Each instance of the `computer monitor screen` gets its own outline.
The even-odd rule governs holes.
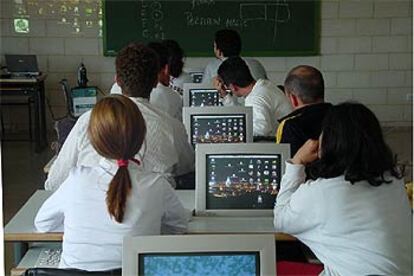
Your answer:
[[[236,275],[253,275],[257,276],[276,275],[275,266],[275,258],[276,246],[274,234],[249,234],[245,235],[235,234],[229,235],[215,234],[193,235],[189,234],[185,235],[177,235],[145,236],[125,237],[123,241],[122,264],[122,276],[141,275]]]
[[[279,189],[281,173],[281,154],[245,154],[217,155],[207,155],[207,170],[208,184],[206,187],[206,209],[272,209],[274,206],[275,198]]]
[[[290,157],[290,144],[258,143],[247,143],[242,146],[235,144],[197,144],[196,151],[196,215],[253,216],[273,216],[272,212],[284,170],[285,161]]]
[[[190,89],[189,98],[190,106],[219,106],[220,104],[219,98],[220,99],[218,91],[215,89]]]
[[[260,256],[259,252],[193,252],[191,253],[155,253],[141,254],[138,256],[139,268],[140,268],[139,275],[175,275],[179,276],[184,275],[240,275],[253,276],[260,275]]]
[[[246,118],[245,114],[235,114],[223,115],[215,114],[211,115],[203,114],[201,115],[195,115],[191,116],[191,130],[192,144],[194,145],[198,143],[241,143],[246,142]]]
[[[72,104],[73,116],[78,117],[85,112],[93,108],[95,105],[97,101],[97,88],[95,87],[76,87],[78,88],[73,88],[71,91],[71,96]]]
[[[203,78],[204,72],[200,71],[202,72],[190,72],[190,74],[193,80],[193,83],[201,83]]]

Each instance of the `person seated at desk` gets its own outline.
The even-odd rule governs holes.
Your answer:
[[[244,105],[253,107],[253,132],[254,136],[274,136],[278,124],[277,119],[282,117],[290,113],[292,108],[286,96],[273,84],[268,80],[262,79],[254,80],[246,63],[241,57],[230,57],[221,64],[218,70],[218,76],[216,86],[223,98],[223,105],[237,105],[238,103],[235,97],[226,93],[226,89],[231,90],[233,96],[244,98]]]
[[[379,122],[373,113],[363,105],[355,103],[343,103],[332,108],[325,117],[322,126],[322,133],[319,140],[309,140],[302,146],[291,160],[286,162],[286,170],[282,179],[274,210],[274,224],[276,231],[280,231],[293,235],[307,245],[324,265],[324,275],[412,275],[412,214],[405,191],[401,173],[397,168],[392,153],[384,141]],[[308,170],[304,171],[307,164]]]
[[[284,85],[284,92],[289,99],[294,111],[279,120],[280,123],[276,133],[276,143],[289,143],[291,146],[291,155],[293,156],[302,145],[309,139],[318,139],[321,132],[321,125],[325,115],[332,105],[324,102],[324,82],[323,77],[320,71],[312,66],[305,65],[301,65],[292,69],[287,76]]]
[[[177,120],[182,121],[182,111],[183,103],[181,95],[175,91],[169,88],[170,76],[168,60],[169,62],[169,56],[168,49],[162,44],[158,42],[152,42],[148,44],[148,47],[154,50],[158,54],[160,63],[160,70],[158,74],[158,83],[156,87],[151,91],[150,99],[150,103],[160,109],[164,111]]]
[[[73,268],[91,271],[97,271],[114,269],[122,267],[122,244],[124,236],[149,235],[158,235],[162,233],[184,233],[187,228],[187,221],[188,215],[168,181],[160,174],[146,171],[134,157],[143,145],[146,131],[145,121],[136,104],[126,97],[121,95],[114,95],[102,99],[92,110],[88,132],[92,146],[103,158],[92,167],[80,166],[72,169],[67,179],[43,204],[35,218],[35,226],[38,231],[43,232],[61,231],[63,226],[63,249],[59,268]]]
[[[211,85],[213,81],[217,76],[218,68],[227,58],[235,56],[240,56],[242,45],[241,38],[238,32],[234,30],[228,29],[223,29],[216,32],[214,39],[213,48],[216,59],[207,64],[203,76],[202,83]],[[244,58],[245,61],[255,81],[256,80],[263,79],[267,79],[267,75],[265,69],[261,63],[255,59],[249,58]]]
[[[158,81],[159,63],[157,54],[151,49],[144,45],[136,43],[132,43],[121,49],[116,58],[116,80],[122,89],[122,93],[127,96],[135,102],[143,115],[147,128],[147,132],[144,145],[136,158],[141,159],[143,167],[155,172],[165,173],[171,176],[170,181],[171,185],[175,187],[173,176],[183,175],[194,170],[194,150],[188,141],[188,137],[183,123],[171,117],[149,103],[150,92]],[[46,190],[56,190],[67,177],[71,168],[82,165],[92,166],[98,162],[100,156],[91,145],[86,131],[89,123],[90,112],[85,112],[78,120],[69,134],[49,172],[45,185]]]
[[[183,50],[178,43],[174,40],[162,40],[162,45],[166,47],[168,51],[168,65],[170,77],[169,87],[175,91],[181,94],[183,93],[183,87],[184,83],[192,83],[193,81],[191,75],[183,71],[184,63],[184,54]]]

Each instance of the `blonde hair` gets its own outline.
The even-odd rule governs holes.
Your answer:
[[[121,95],[111,95],[100,100],[93,109],[91,115],[88,130],[88,134],[92,145],[99,154],[105,158],[117,160],[128,160],[133,158],[139,151],[143,143],[146,133],[146,128],[144,119],[136,104],[126,97]],[[123,220],[127,198],[131,189],[131,181],[127,166],[120,166],[110,183],[106,198],[107,207],[110,214],[120,224]]]

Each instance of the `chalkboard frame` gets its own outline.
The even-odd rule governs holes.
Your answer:
[[[314,23],[316,27],[315,34],[316,38],[312,50],[286,51],[275,50],[275,51],[242,51],[241,56],[248,57],[278,57],[301,56],[316,56],[320,55],[321,31],[321,0],[312,0],[316,2],[314,8],[315,15],[315,19]],[[108,49],[107,32],[107,24],[105,15],[106,11],[106,3],[112,0],[102,0],[103,20],[103,24],[102,28],[103,34],[102,36],[103,40],[103,55],[108,57],[112,57],[117,55],[117,51]],[[210,52],[200,51],[184,51],[187,57],[214,57],[213,48]],[[211,41],[207,42],[211,44]]]

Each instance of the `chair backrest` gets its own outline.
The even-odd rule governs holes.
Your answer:
[[[30,268],[25,271],[24,276],[86,276],[90,275],[109,276],[121,276],[122,272],[122,270],[120,269],[116,269],[104,271],[89,271],[73,269],[67,269],[45,268]]]
[[[70,93],[71,90],[68,83],[67,79],[63,79],[58,83],[60,83],[63,91],[67,110],[67,116],[74,118],[73,111],[73,105]]]

